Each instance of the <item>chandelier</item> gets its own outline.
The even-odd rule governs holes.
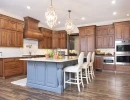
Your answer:
[[[46,14],[45,12],[46,21],[47,25],[51,28],[52,28],[56,25],[57,21],[57,16],[55,10],[52,5],[52,0],[51,1],[51,6],[48,8]]]
[[[67,34],[71,34],[73,32],[74,26],[70,17],[70,14],[71,10],[68,10],[69,14],[69,18],[66,22],[65,26],[67,33]]]

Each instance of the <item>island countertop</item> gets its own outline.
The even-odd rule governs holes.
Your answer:
[[[64,56],[66,57],[62,59],[49,59],[51,58],[46,59],[45,57],[35,58],[27,58],[19,59],[19,60],[32,61],[37,61],[50,62],[64,62],[76,60],[79,58],[77,57]]]

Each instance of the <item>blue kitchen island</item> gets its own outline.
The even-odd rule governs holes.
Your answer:
[[[33,58],[19,59],[22,60],[26,60],[27,62],[27,84],[25,84],[29,87],[31,87],[45,90],[54,92],[59,93],[63,93],[64,87],[63,80],[64,78],[63,73],[63,69],[68,66],[77,64],[78,63],[77,60],[78,60],[76,56],[75,58],[66,57],[63,59],[54,59],[38,58]]]

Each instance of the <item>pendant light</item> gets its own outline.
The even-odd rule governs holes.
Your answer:
[[[47,25],[51,28],[52,28],[56,25],[57,21],[57,16],[55,10],[52,5],[52,0],[51,1],[51,6],[48,8],[46,14],[45,12],[46,21]]]
[[[68,10],[69,14],[69,18],[66,22],[65,26],[67,33],[67,34],[71,34],[73,32],[74,26],[70,17],[70,14],[71,10]]]

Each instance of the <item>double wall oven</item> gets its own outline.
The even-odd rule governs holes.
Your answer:
[[[115,58],[116,64],[121,65],[130,65],[130,40],[126,40],[124,41],[116,41],[115,44],[115,50],[116,50],[115,54]]]

